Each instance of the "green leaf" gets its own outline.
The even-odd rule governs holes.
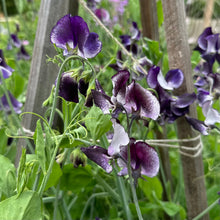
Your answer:
[[[162,53],[159,46],[159,42],[155,41],[152,40],[145,37],[144,39],[144,43],[145,42],[147,46],[143,46],[143,51],[146,56],[150,59],[151,59],[154,65],[158,65],[157,64],[160,60],[162,56]]]
[[[93,140],[97,140],[98,139],[105,133],[111,129],[112,123],[110,120],[111,116],[109,115],[104,115],[103,113],[98,107],[94,106],[93,106],[87,115],[85,119],[85,123],[87,128],[91,133]]]
[[[46,185],[45,190],[45,191],[51,187],[57,184],[58,181],[62,175],[62,171],[59,165],[59,163],[58,165],[55,161],[52,168],[52,171]]]
[[[63,169],[63,175],[61,178],[61,183],[60,185],[61,189],[66,190],[70,190],[74,192],[74,193],[78,193],[85,187],[89,184],[93,177],[91,170],[91,166],[87,165],[88,166],[82,167],[74,168],[72,164],[67,164],[69,165],[65,165]]]
[[[158,1],[157,2],[157,9],[158,23],[158,27],[162,27],[160,26],[162,25],[164,20],[163,15],[162,1],[160,0]]]
[[[38,160],[44,174],[46,173],[46,161],[45,146],[45,142],[40,120],[39,121],[38,119],[37,124],[34,136],[36,148],[35,149],[37,157]]]
[[[28,219],[35,220],[42,220],[41,200],[40,199],[37,193],[32,191],[24,191],[19,197],[16,195],[9,198],[1,202],[0,203],[0,219],[15,220],[24,220]]]
[[[46,157],[46,161],[50,161],[51,159],[52,153],[53,151],[54,141],[53,141],[51,136],[52,136],[49,128],[45,123],[45,122],[43,123],[45,134],[45,149]]]
[[[7,129],[3,128],[1,129],[0,130],[0,154],[5,154],[6,149],[7,145],[7,142],[8,138],[6,134],[5,135],[5,130]]]
[[[158,199],[160,199],[162,198],[162,194],[163,190],[162,185],[159,179],[156,177],[151,178],[146,176],[143,176],[145,180],[139,178],[138,180],[138,184],[139,186],[142,190],[148,199],[152,202],[154,202],[154,196],[153,198],[152,193],[153,191],[156,195]]]
[[[1,166],[0,173],[0,195],[5,195],[3,196],[8,197],[14,194],[16,187],[16,170],[12,162],[7,158],[2,155],[0,155],[0,168]]]
[[[19,165],[17,173],[18,173],[17,176],[17,186],[16,186],[18,194],[22,193],[22,191],[23,191],[25,187],[25,182],[27,181],[24,181],[24,177],[25,178],[23,174],[25,173],[24,170],[25,172],[26,156],[26,149],[24,148],[22,148],[22,153],[19,163]]]

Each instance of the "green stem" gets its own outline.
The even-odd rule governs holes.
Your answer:
[[[127,146],[127,166],[129,178],[131,190],[133,198],[133,201],[135,205],[136,209],[136,210],[138,217],[139,220],[143,220],[143,219],[139,205],[136,192],[134,180],[132,174],[131,161],[130,144],[130,142]],[[128,135],[130,139],[130,132],[132,124],[135,118],[134,116],[129,124],[129,118],[126,110],[125,109],[126,114],[127,122]]]
[[[215,202],[214,202],[208,207],[197,216],[192,219],[193,220],[198,220],[204,216],[206,214],[218,204],[219,200],[218,198]]]
[[[56,191],[54,205],[53,220],[56,220],[57,218],[57,213],[58,207],[59,197],[60,199],[59,195],[60,189],[59,191],[60,187],[60,180],[56,188]]]
[[[114,199],[120,202],[120,198],[116,192],[111,188],[109,184],[107,184],[107,182],[102,179],[104,178],[102,178],[97,174],[95,177],[98,182],[111,194]]]
[[[68,220],[72,220],[72,218],[69,211],[66,203],[64,198],[62,198],[62,203],[61,203],[64,211],[66,215],[67,219]]]
[[[57,79],[57,83],[55,91],[55,93],[53,101],[52,109],[49,120],[49,126],[52,127],[52,124],[53,122],[56,109],[58,92],[59,90],[60,81],[63,69],[66,63],[72,59],[79,59],[82,63],[86,62],[89,65],[93,72],[94,75],[95,73],[95,71],[93,67],[88,60],[85,59],[76,55],[73,55],[65,59],[60,68],[59,71]],[[56,146],[52,155],[47,172],[43,178],[39,191],[38,191],[40,196],[42,196],[46,185],[50,175],[52,171],[52,169],[56,156],[60,144],[62,140],[62,138],[61,138],[56,145]]]
[[[117,187],[118,185],[119,192],[122,198],[122,204],[124,211],[126,215],[126,219],[128,220],[132,220],[132,217],[130,209],[128,203],[128,197],[125,189],[125,185],[122,178],[116,174],[118,173],[116,169],[115,171],[115,174],[117,182]]]
[[[3,74],[1,71],[0,77],[2,84],[4,93],[6,97],[6,99],[7,101],[11,111],[12,117],[16,125],[16,127],[21,128],[19,129],[21,130],[23,137],[25,133],[24,132],[22,127],[20,123],[20,121],[17,116],[17,114],[16,114],[11,101],[7,88],[4,77],[3,78]],[[35,151],[34,150],[29,140],[27,138],[26,140],[28,148],[33,155]]]
[[[88,207],[90,202],[96,197],[99,197],[108,196],[108,193],[104,192],[100,192],[102,193],[96,193],[91,195],[89,199],[88,199],[81,215],[80,220],[84,220],[84,216],[86,211]]]

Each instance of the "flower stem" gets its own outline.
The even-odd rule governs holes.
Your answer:
[[[130,142],[127,147],[127,166],[129,178],[131,190],[133,198],[133,201],[135,205],[136,209],[136,210],[138,217],[139,220],[143,220],[143,219],[139,205],[136,192],[134,180],[132,176],[131,159],[130,146]],[[132,124],[135,118],[133,117],[131,120],[131,122],[129,122],[129,118],[126,110],[124,109],[126,113],[127,123],[128,135],[130,139],[130,132]]]
[[[218,198],[215,202],[214,202],[208,207],[198,215],[191,220],[198,220],[206,214],[218,204],[219,200]]]

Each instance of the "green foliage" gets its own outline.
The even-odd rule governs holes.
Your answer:
[[[89,184],[93,177],[92,174],[91,170],[91,166],[87,165],[88,166],[82,167],[74,168],[72,164],[68,164],[64,166],[63,170],[63,174],[61,178],[61,183],[60,185],[61,189],[66,190],[70,190],[75,193],[79,193],[82,190]]]
[[[146,43],[146,47],[144,44],[143,49],[143,51],[145,55],[146,56],[152,61],[154,65],[157,65],[160,60],[162,56],[162,53],[159,46],[159,42],[151,40],[147,38],[144,38],[144,42]]]
[[[93,106],[90,110],[85,119],[85,123],[87,128],[90,132],[93,139],[93,140],[97,140],[98,139],[104,134],[109,131],[112,125],[112,123],[110,120],[111,116],[109,115],[104,115],[101,110],[97,107]]]
[[[158,23],[158,27],[162,27],[160,26],[162,25],[164,20],[163,15],[162,1],[160,0],[158,1],[157,2],[157,9]]]
[[[9,198],[1,202],[0,203],[0,219],[15,220],[13,219],[20,220],[29,219],[38,220],[42,220],[41,201],[40,197],[39,197],[38,193],[31,191],[25,191],[19,196],[16,195]]]
[[[2,155],[0,155],[0,168],[1,166],[0,173],[0,199],[4,199],[11,196],[15,193],[16,185],[16,170],[14,166],[10,160],[4,156]],[[2,219],[4,219],[3,217]]]

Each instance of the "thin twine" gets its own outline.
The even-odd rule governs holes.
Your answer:
[[[115,42],[127,56],[129,56],[131,59],[144,73],[146,75],[148,74],[146,70],[139,64],[138,60],[134,58],[130,52],[117,40],[109,30],[101,21],[92,11],[92,10],[88,8],[84,0],[79,0],[80,4],[84,7],[83,8],[87,10],[94,19],[104,30]]]
[[[175,139],[171,140],[167,139],[160,139],[148,140],[144,141],[146,142],[153,146],[161,147],[165,147],[179,149],[179,153],[182,155],[187,156],[193,158],[198,157],[201,153],[203,149],[203,144],[201,139],[201,135],[199,135],[193,138],[185,139]],[[187,143],[195,141],[198,141],[199,139],[199,143],[193,147],[189,147],[181,145],[176,145],[170,144],[168,143],[173,143],[182,142]],[[192,152],[190,153],[186,153],[185,151],[190,151]],[[182,150],[186,150],[184,151]]]

